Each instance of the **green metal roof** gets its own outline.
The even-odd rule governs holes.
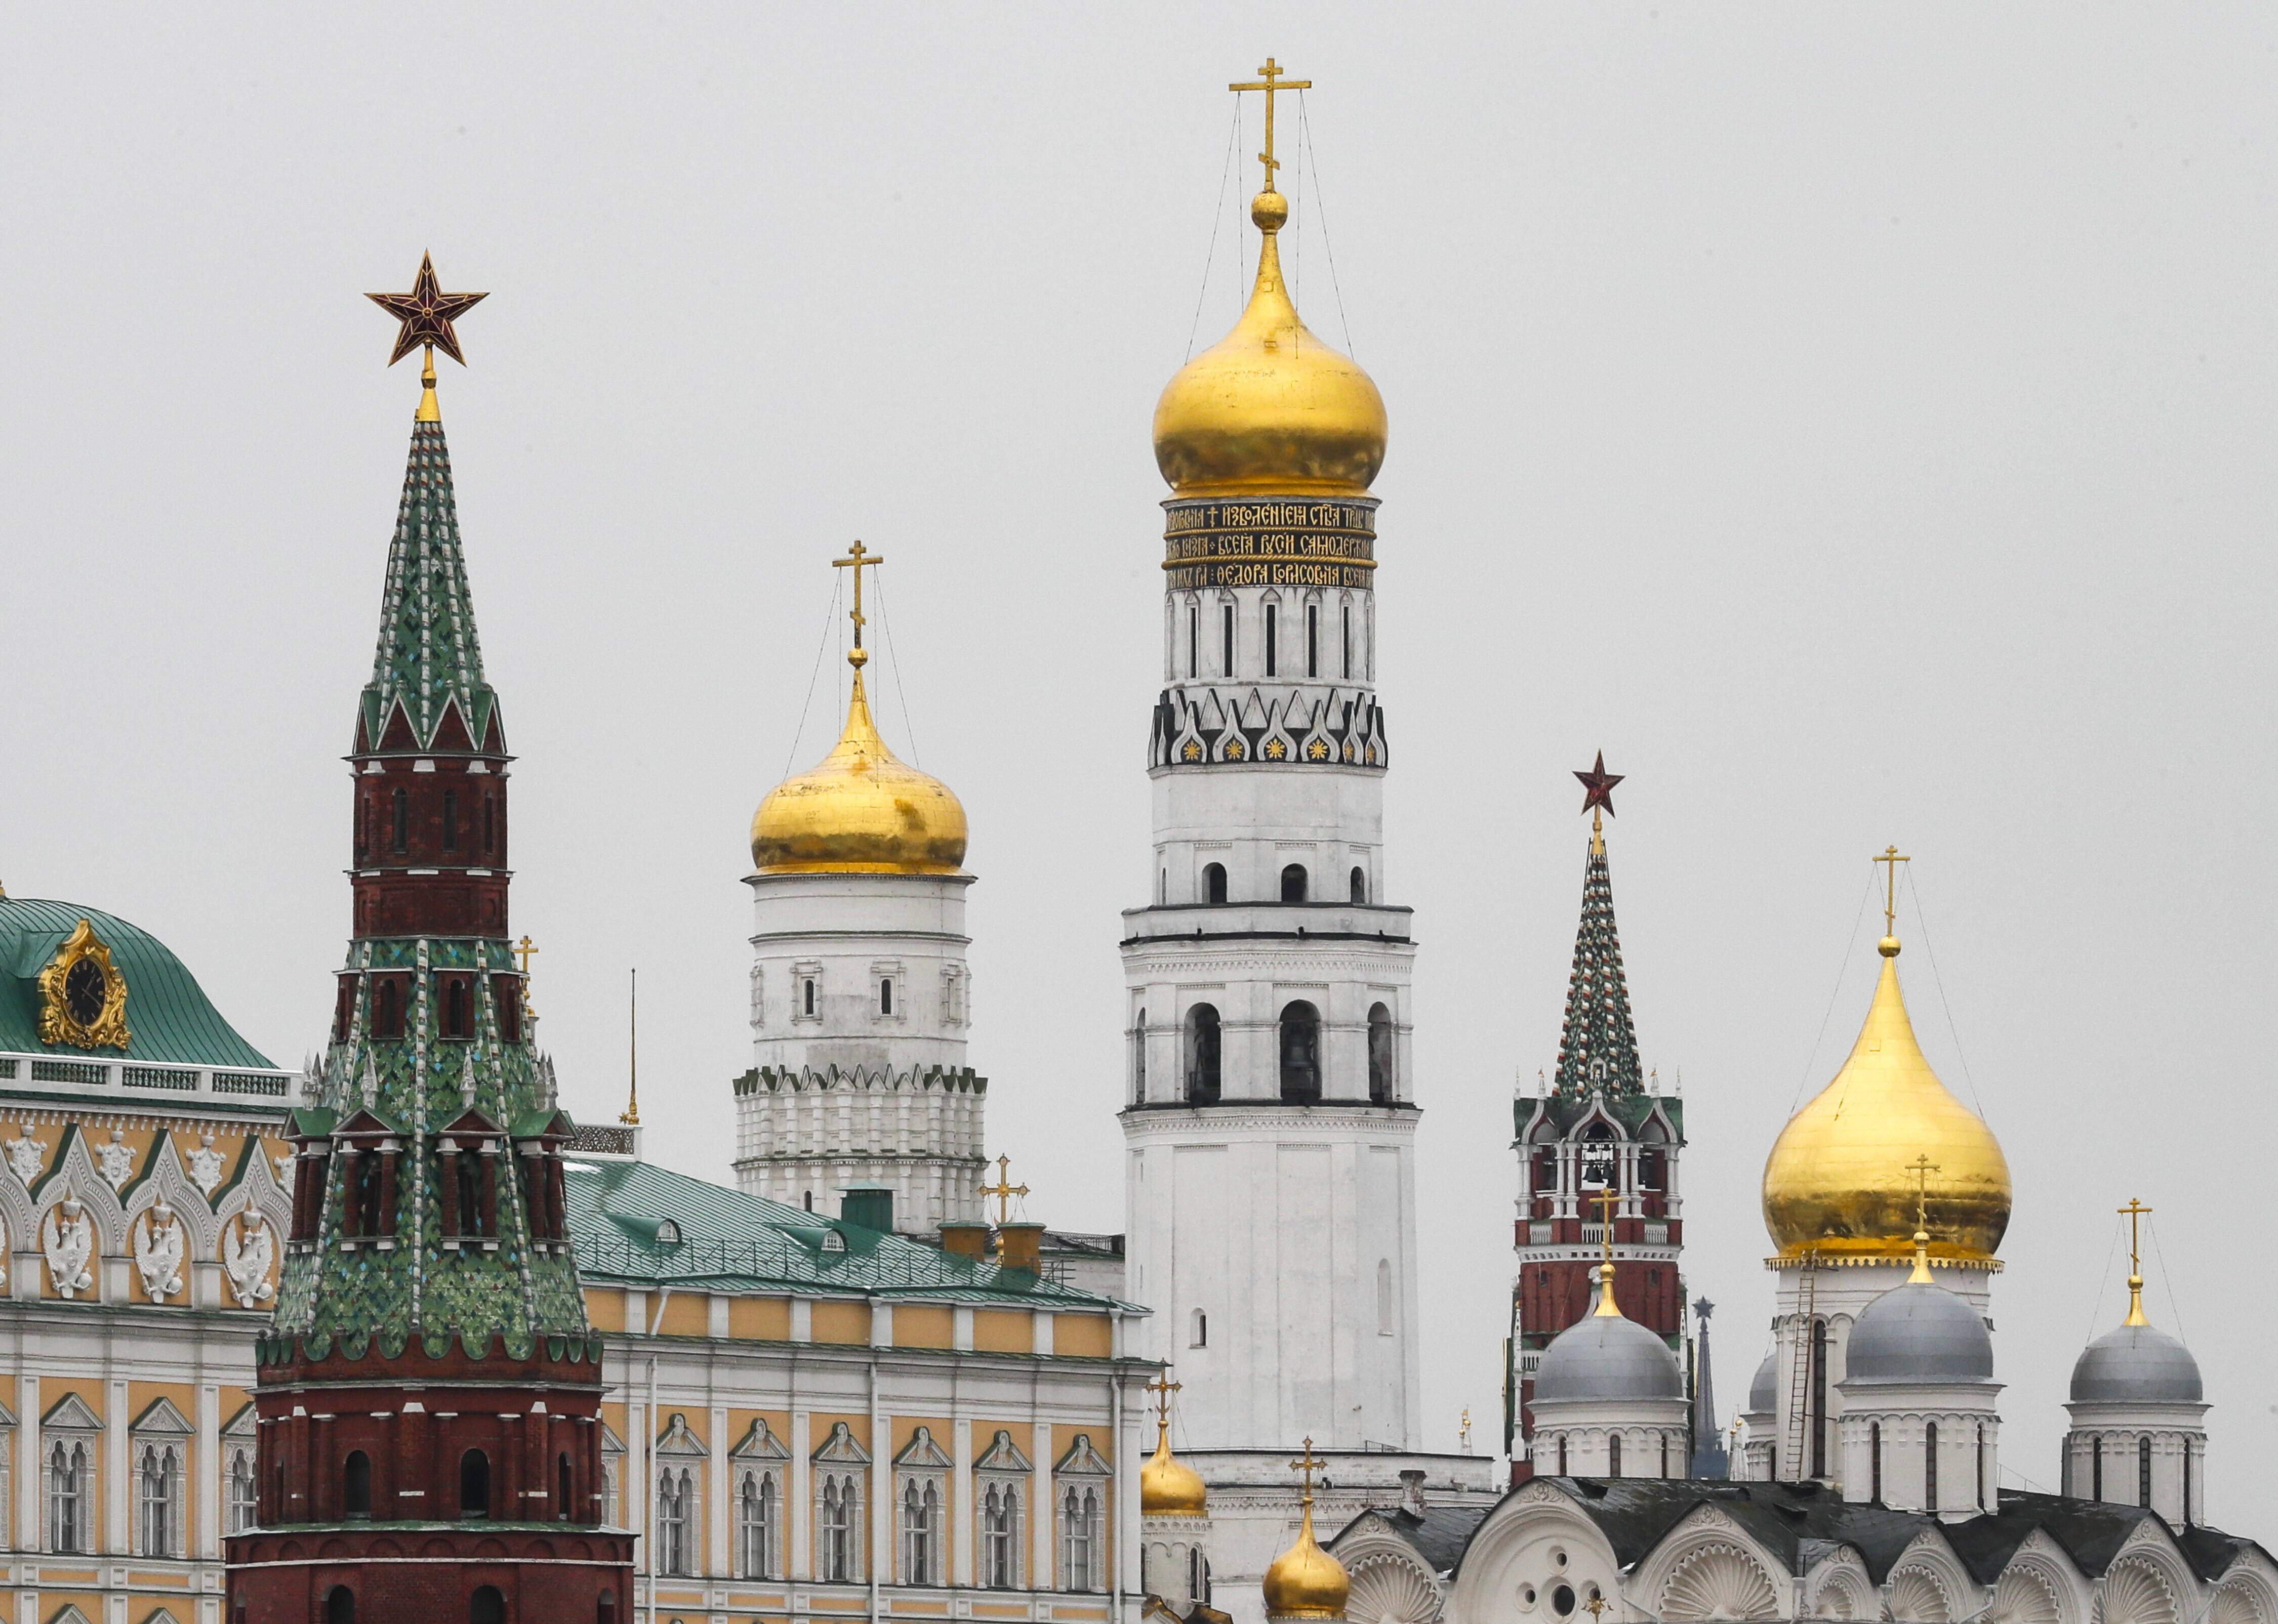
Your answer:
[[[275,1070],[273,1063],[251,1046],[217,1011],[187,968],[161,942],[127,921],[90,908],[50,900],[0,897],[0,1052],[45,1054],[82,1059],[122,1057],[135,1063]],[[132,1035],[127,1049],[88,1051],[41,1041],[39,1025],[42,1001],[37,977],[83,919],[109,950],[127,987],[125,1019]]]
[[[567,1171],[568,1216],[581,1277],[587,1283],[730,1292],[768,1291],[1051,1308],[1065,1310],[1142,1309],[1021,1271],[950,1254],[938,1248],[684,1176],[645,1162],[580,1163],[572,1159]]]

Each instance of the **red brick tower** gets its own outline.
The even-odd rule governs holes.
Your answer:
[[[631,1624],[633,1535],[601,1526],[601,1338],[589,1330],[564,1222],[562,1149],[570,1130],[535,1047],[507,926],[507,752],[496,696],[483,676],[432,368],[434,347],[460,358],[450,320],[484,295],[444,295],[424,262],[413,294],[380,300],[405,322],[395,357],[428,346],[423,392],[388,567],[376,670],[362,698],[354,744],[353,936],[313,1103],[293,1115],[294,1215],[272,1329],[258,1350],[258,1526],[227,1541],[232,1624]]]
[[[1621,775],[1605,774],[1601,755],[1593,771],[1580,774],[1594,820],[1586,867],[1583,899],[1556,1076],[1548,1095],[1517,1099],[1515,1148],[1520,1155],[1520,1186],[1514,1242],[1518,1256],[1506,1398],[1506,1448],[1523,1474],[1534,1365],[1551,1338],[1590,1313],[1608,1205],[1612,1215],[1617,1303],[1624,1315],[1681,1348],[1686,1313],[1678,1170],[1684,1143],[1682,1100],[1655,1092],[1641,1071],[1614,911],[1601,817]]]

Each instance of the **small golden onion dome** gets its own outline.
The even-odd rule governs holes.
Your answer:
[[[1199,1517],[1207,1514],[1207,1490],[1201,1475],[1173,1456],[1168,1440],[1167,1424],[1158,1423],[1158,1444],[1152,1458],[1143,1467],[1140,1476],[1142,1515]]]
[[[753,819],[751,841],[753,860],[761,874],[845,873],[950,874],[959,873],[967,847],[967,822],[960,802],[943,782],[898,760],[886,746],[874,725],[858,666],[844,735],[821,765],[782,782],[764,798]]]
[[[1280,1619],[1342,1619],[1351,1584],[1345,1567],[1315,1542],[1311,1494],[1304,1498],[1300,1533],[1296,1543],[1272,1563],[1263,1579],[1263,1593],[1267,1616]]]
[[[1884,961],[1870,1010],[1851,1054],[1831,1083],[1789,1121],[1770,1152],[1762,1186],[1767,1229],[1785,1258],[1816,1248],[1822,1255],[1907,1260],[1914,1257],[1920,1185],[1910,1163],[1925,1157],[1932,1169],[1927,1185],[1928,1255],[1976,1262],[1992,1258],[2004,1234],[2012,1208],[2012,1185],[2004,1154],[1989,1127],[1945,1088],[1918,1047],[1901,995],[1896,967],[1900,942],[1888,935],[1877,946]]]
[[[1178,497],[1274,494],[1352,496],[1366,494],[1383,461],[1388,431],[1385,405],[1372,379],[1354,362],[1307,330],[1288,296],[1279,260],[1277,235],[1288,213],[1285,198],[1268,190],[1253,199],[1252,219],[1263,234],[1256,282],[1248,305],[1231,333],[1183,367],[1165,388],[1156,408],[1152,429],[1158,468]]]

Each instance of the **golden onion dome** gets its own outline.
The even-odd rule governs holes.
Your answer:
[[[1317,1544],[1314,1534],[1311,1491],[1305,1495],[1298,1540],[1273,1561],[1264,1576],[1262,1590],[1268,1617],[1283,1619],[1342,1619],[1349,1593],[1350,1579],[1342,1564]]]
[[[1167,1422],[1158,1422],[1158,1444],[1153,1456],[1142,1468],[1140,1478],[1142,1515],[1200,1517],[1207,1514],[1207,1490],[1200,1475],[1174,1457],[1169,1445]]]
[[[783,782],[764,798],[753,819],[751,839],[753,861],[761,874],[821,873],[950,874],[959,873],[967,847],[967,822],[960,802],[942,782],[898,760],[884,744],[871,717],[858,663],[844,734],[829,755],[816,767]]]
[[[1277,236],[1289,211],[1282,194],[1269,189],[1254,198],[1250,216],[1263,235],[1254,289],[1242,316],[1228,336],[1186,364],[1166,386],[1154,413],[1153,433],[1158,468],[1178,496],[1280,494],[1365,496],[1383,461],[1388,429],[1383,400],[1371,377],[1354,362],[1307,330],[1288,294],[1279,259]]]
[[[1905,1006],[1896,969],[1898,939],[1886,935],[1878,946],[1884,963],[1870,1009],[1851,1054],[1831,1083],[1792,1117],[1773,1146],[1762,1179],[1762,1205],[1768,1229],[1785,1258],[1816,1249],[1823,1256],[1907,1260],[1913,1255],[1918,1201],[1923,1199],[1917,1159],[1929,1163],[1926,1198],[1930,1256],[1980,1262],[1991,1260],[2006,1231],[2013,1201],[2006,1157],[1989,1127],[1945,1088],[1920,1049]]]

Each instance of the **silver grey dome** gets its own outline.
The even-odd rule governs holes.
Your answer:
[[[2072,1403],[2202,1403],[2203,1383],[2196,1359],[2180,1341],[2151,1325],[2122,1325],[2091,1342],[2078,1359],[2070,1382]]]
[[[1866,1307],[1855,1322],[1847,1344],[1845,1384],[1906,1384],[1984,1382],[1992,1378],[1992,1344],[1982,1316],[1957,1294],[1934,1284],[1909,1284],[1887,1292]]]
[[[1749,1391],[1747,1410],[1753,1414],[1770,1414],[1777,1409],[1777,1353],[1776,1349],[1768,1353],[1754,1374]]]
[[[1676,1358],[1657,1335],[1626,1317],[1591,1315],[1562,1332],[1544,1352],[1536,1374],[1534,1399],[1537,1403],[1577,1400],[1682,1399],[1683,1380]]]

